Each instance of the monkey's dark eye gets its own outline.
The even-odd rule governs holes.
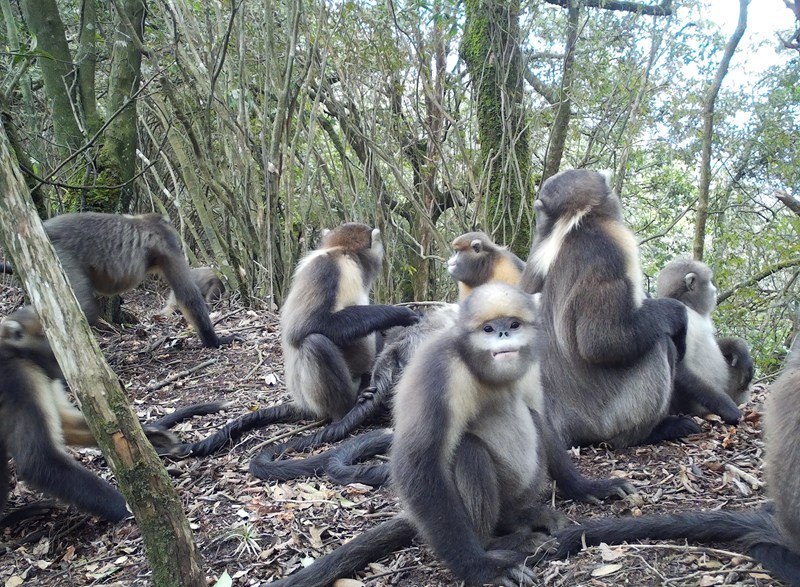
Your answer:
[[[493,326],[489,324],[485,324],[483,327],[483,332],[487,333],[491,333],[494,332],[494,328]]]
[[[520,322],[515,320],[510,324],[510,328],[513,330],[520,328],[521,324]]]

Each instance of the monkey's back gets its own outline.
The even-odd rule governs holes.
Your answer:
[[[165,260],[162,251],[183,258],[183,253],[176,233],[168,221],[158,214],[147,214],[135,216],[90,212],[61,214],[46,221],[43,226],[67,271],[85,271],[96,291],[106,296],[127,291],[140,284],[148,273]]]
[[[766,469],[767,487],[775,505],[775,520],[794,551],[800,555],[800,473],[800,403],[800,342],[796,342],[784,372],[770,387],[771,396],[767,404],[765,419],[767,465]]]

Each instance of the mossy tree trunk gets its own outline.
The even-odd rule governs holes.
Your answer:
[[[201,567],[201,559],[182,508],[181,501],[156,453],[148,441],[115,375],[107,365],[64,275],[59,262],[36,213],[19,169],[9,150],[9,145],[4,129],[0,125],[0,227],[4,227],[1,244],[11,257],[15,270],[24,284],[33,305],[41,318],[59,363],[72,390],[76,393],[91,430],[102,450],[139,525],[152,571],[152,583],[159,587],[204,587],[206,583]]]
[[[481,160],[485,175],[483,201],[483,228],[498,241],[508,246],[517,254],[526,255],[530,242],[530,227],[525,210],[530,189],[529,184],[530,156],[523,101],[523,79],[519,46],[519,0],[467,0],[465,4],[465,27],[460,53],[466,64],[472,81],[476,104]]]

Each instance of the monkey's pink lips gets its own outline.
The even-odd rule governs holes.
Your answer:
[[[505,361],[506,360],[510,360],[514,358],[518,355],[518,350],[499,350],[492,353],[494,359],[499,360]]]

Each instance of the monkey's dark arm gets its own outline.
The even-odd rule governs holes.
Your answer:
[[[728,394],[714,389],[683,364],[679,364],[676,369],[673,393],[680,404],[688,400],[693,400],[705,408],[710,412],[718,415],[728,424],[737,425],[742,415],[741,412]]]
[[[250,464],[250,473],[259,478],[272,481],[284,481],[306,476],[316,476],[322,472],[327,463],[327,452],[323,460],[319,454],[305,459],[281,460],[281,455],[290,450],[301,452],[324,444],[336,442],[346,437],[363,423],[385,409],[384,401],[377,391],[367,398],[359,401],[345,417],[326,426],[313,434],[291,440],[269,448],[259,454]]]
[[[618,497],[623,498],[630,494],[636,493],[634,486],[622,478],[591,479],[582,475],[577,468],[562,444],[558,441],[550,423],[535,410],[531,410],[538,431],[545,450],[548,472],[565,498],[593,503],[597,503],[608,497]]]
[[[328,457],[325,467],[325,472],[332,481],[342,485],[353,483],[361,483],[373,486],[380,486],[389,482],[390,478],[390,468],[387,463],[369,464],[359,464],[363,461],[378,455],[388,453],[394,437],[393,432],[389,429],[373,431],[359,435],[343,443],[327,453]]]
[[[111,485],[93,474],[67,455],[61,448],[54,446],[45,428],[46,424],[40,412],[29,405],[24,405],[19,409],[15,410],[14,421],[10,435],[10,450],[16,461],[18,475],[33,487],[49,495],[57,498],[82,510],[114,522],[119,521],[131,515],[121,494]]]
[[[303,419],[304,415],[300,413],[294,403],[288,402],[280,405],[261,409],[241,416],[225,425],[219,430],[202,441],[176,446],[169,455],[179,458],[193,456],[206,456],[212,454],[227,444],[238,439],[246,432],[263,427],[269,424],[295,422]]]
[[[5,262],[0,262],[0,273],[8,274],[12,274],[14,273],[13,268],[11,265]]]
[[[401,515],[361,534],[332,552],[318,559],[312,564],[287,577],[268,584],[277,587],[328,587],[337,579],[350,576],[368,564],[411,544],[416,532],[412,525]]]
[[[407,307],[387,305],[370,304],[350,306],[338,311],[317,319],[311,318],[305,331],[305,335],[315,333],[321,334],[340,346],[345,346],[356,340],[376,331],[385,329],[395,326],[408,326],[418,322],[419,316]]]
[[[576,316],[576,335],[578,351],[582,358],[592,364],[627,364],[647,354],[657,342],[667,336],[673,340],[679,361],[685,353],[685,339],[688,319],[685,306],[676,300],[668,298],[643,300],[639,308],[632,308],[629,282],[617,280],[613,282],[592,284],[592,296],[597,299],[596,308],[603,308],[603,312],[592,312],[573,310]]]

